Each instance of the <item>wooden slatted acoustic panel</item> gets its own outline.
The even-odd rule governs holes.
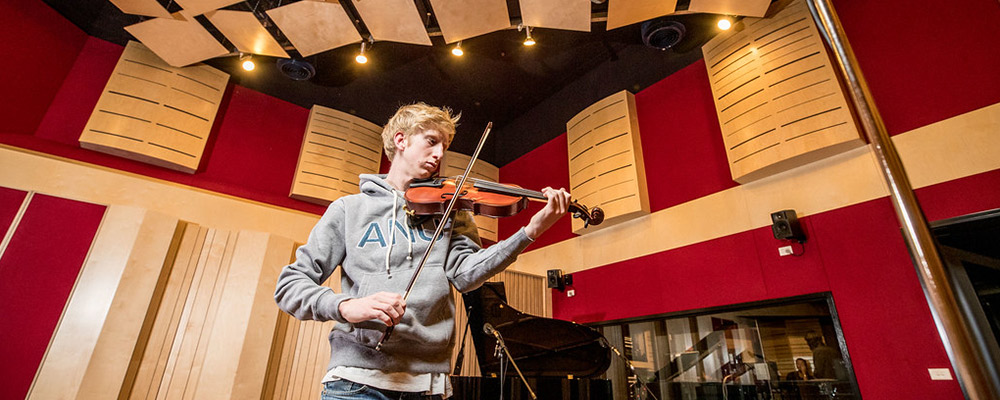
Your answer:
[[[462,174],[470,161],[471,157],[467,155],[447,150],[441,175],[445,177],[455,177]],[[470,174],[470,178],[485,180],[493,182],[499,182],[499,168],[491,164],[480,159],[476,161]],[[497,219],[484,216],[476,216],[474,218],[478,228],[480,237],[494,242],[498,242],[498,223]]]
[[[85,148],[189,173],[196,173],[229,78],[228,74],[203,64],[180,68],[171,67],[138,42],[129,42],[80,137],[80,145]]]
[[[640,138],[634,96],[625,90],[599,101],[580,112],[567,123],[567,131],[571,193],[578,202],[588,207],[601,207],[607,217],[602,224],[585,229],[582,221],[573,218],[573,232],[580,234],[616,224],[650,212]]]
[[[744,27],[718,35],[703,47],[710,82],[733,178],[737,182],[746,183],[824,158],[864,144],[822,39],[803,1],[780,1],[772,5],[771,18],[743,18]]]
[[[325,205],[345,195],[359,193],[359,174],[379,172],[382,150],[381,127],[358,117],[336,110],[315,104],[311,110],[300,152],[298,163],[290,194],[292,198],[318,204]]]
[[[261,232],[220,230],[185,222],[173,217],[129,206],[110,206],[47,350],[28,399],[33,400],[62,398],[85,399],[264,399],[269,367],[279,325],[279,310],[274,306],[273,293],[280,268],[288,263],[294,249],[292,240]]]

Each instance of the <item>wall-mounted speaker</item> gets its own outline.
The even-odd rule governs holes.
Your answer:
[[[559,290],[563,290],[565,286],[565,281],[561,269],[552,269],[547,271],[547,288],[554,288]]]
[[[781,210],[771,214],[773,236],[777,239],[784,240],[795,240],[801,242],[805,241],[806,237],[794,210]]]

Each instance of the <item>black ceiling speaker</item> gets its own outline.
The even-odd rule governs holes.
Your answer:
[[[645,21],[641,26],[641,35],[644,44],[650,47],[662,50],[666,50],[678,44],[684,38],[686,30],[685,25],[679,21],[666,19]]]
[[[303,80],[307,80],[313,77],[316,73],[316,71],[312,64],[303,60],[293,59],[277,59],[277,66],[280,72],[291,79],[300,81]]]

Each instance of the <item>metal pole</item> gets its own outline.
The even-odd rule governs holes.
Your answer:
[[[864,79],[830,0],[807,0],[813,17],[834,53],[846,82],[849,87],[855,108],[889,189],[891,199],[904,232],[904,236],[916,268],[937,328],[963,391],[967,398],[974,400],[997,400],[1000,396],[1000,391],[984,372],[986,364],[983,354],[976,349],[972,325],[962,313],[953,289],[951,278],[945,268],[926,220],[920,208],[899,156],[887,132]]]

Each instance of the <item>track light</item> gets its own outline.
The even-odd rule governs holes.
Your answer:
[[[243,54],[241,53],[239,57],[241,64],[242,68],[246,71],[251,71],[255,69],[255,64],[252,60],[252,54]]]
[[[533,38],[531,34],[531,27],[529,26],[525,26],[526,34],[526,38],[523,43],[524,46],[532,46],[536,44],[536,42]]]
[[[451,51],[451,53],[455,56],[463,56],[464,52],[461,48],[461,41],[459,41]]]
[[[357,63],[362,64],[364,64],[368,62],[368,58],[365,54],[366,46],[366,42],[363,40],[361,44],[360,52],[356,55],[355,59]]]
[[[723,30],[727,30],[731,28],[733,20],[729,17],[723,17],[718,20],[717,25],[719,29]]]

